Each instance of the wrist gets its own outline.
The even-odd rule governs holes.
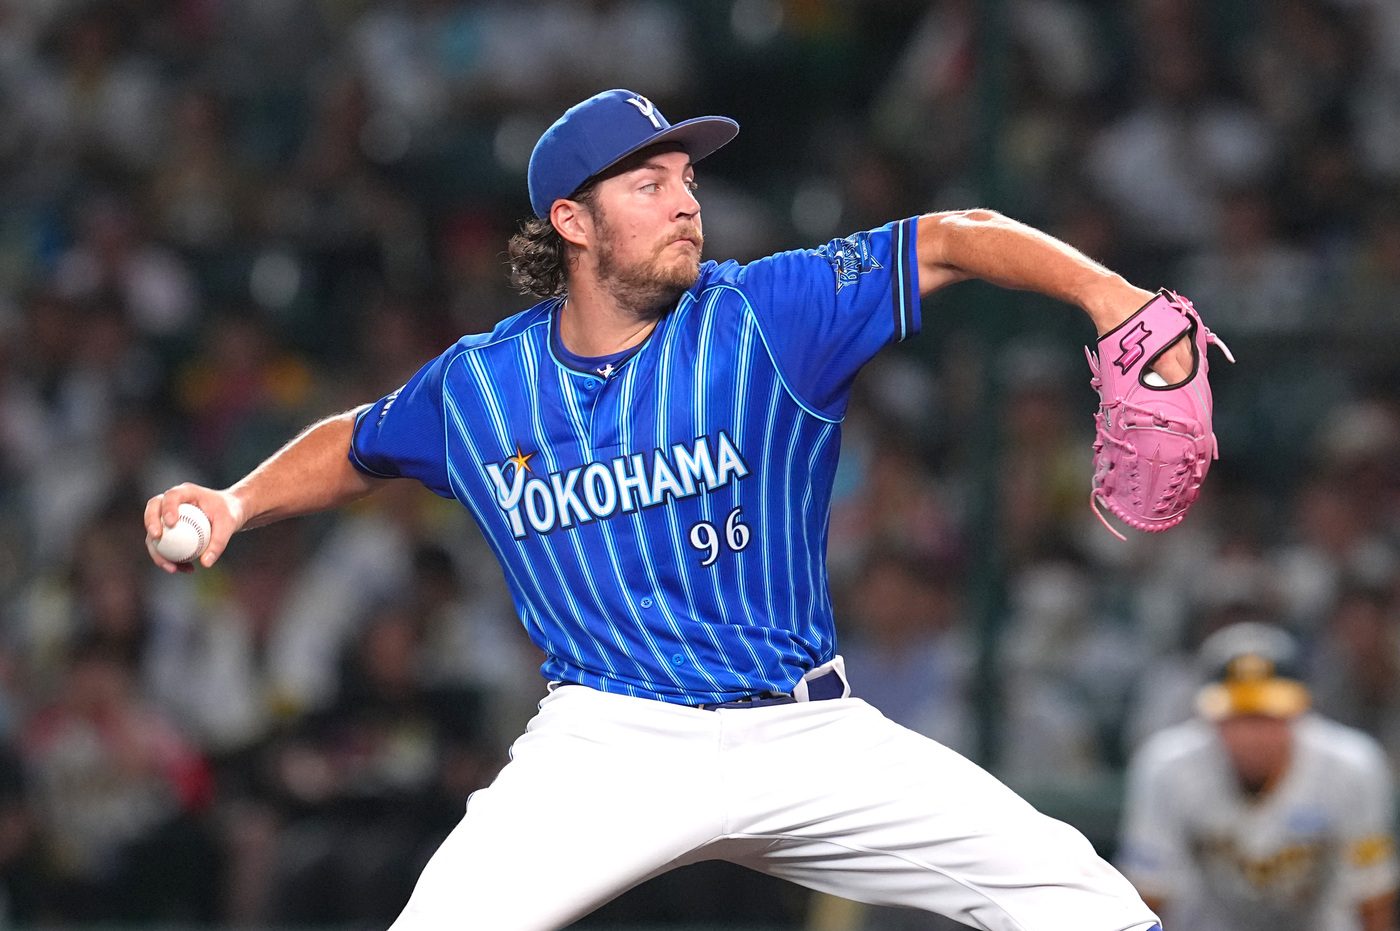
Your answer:
[[[1094,324],[1100,336],[1109,331],[1129,317],[1153,298],[1155,293],[1134,286],[1118,275],[1114,274],[1097,280],[1083,291],[1079,304]]]
[[[226,489],[221,493],[232,524],[231,533],[235,533],[244,528],[247,523],[250,510],[248,499],[249,493],[247,478]]]

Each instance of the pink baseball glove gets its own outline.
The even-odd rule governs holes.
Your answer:
[[[1127,539],[1104,518],[1100,504],[1131,527],[1148,532],[1162,532],[1180,523],[1197,496],[1212,460],[1218,457],[1218,445],[1212,429],[1212,397],[1208,379],[1207,344],[1217,344],[1230,362],[1235,361],[1227,346],[1204,325],[1190,301],[1166,289],[1099,340],[1096,353],[1086,349],[1093,387],[1100,395],[1100,411],[1096,413],[1095,466],[1090,502],[1096,516],[1116,537]],[[1193,359],[1192,374],[1184,381],[1171,386],[1149,369],[1152,362],[1185,333],[1190,335]]]

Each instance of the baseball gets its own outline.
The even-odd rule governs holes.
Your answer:
[[[211,526],[208,518],[202,510],[190,503],[183,503],[178,506],[178,517],[175,526],[164,528],[161,536],[154,543],[155,550],[163,557],[175,563],[185,563],[195,560],[203,553],[210,539]]]

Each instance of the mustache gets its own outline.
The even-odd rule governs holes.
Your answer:
[[[690,240],[698,247],[703,245],[704,239],[703,234],[698,227],[690,226],[677,231],[677,234],[670,239],[667,244],[682,240]]]

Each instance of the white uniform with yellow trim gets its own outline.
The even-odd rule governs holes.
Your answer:
[[[1119,865],[1144,896],[1163,900],[1165,927],[1210,931],[1356,931],[1358,904],[1396,888],[1397,868],[1392,839],[1393,805],[1391,778],[1380,746],[1369,736],[1314,714],[1305,714],[1295,722],[1294,758],[1282,779],[1260,798],[1250,798],[1241,791],[1214,725],[1199,719],[1159,732],[1142,747],[1130,765]]]

